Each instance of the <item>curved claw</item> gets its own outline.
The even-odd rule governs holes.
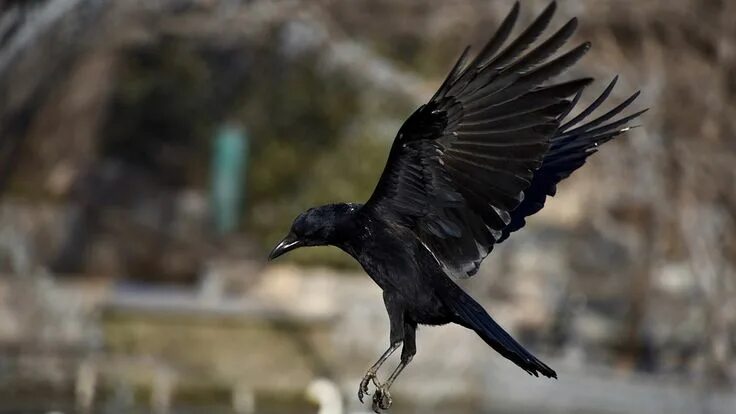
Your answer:
[[[364,379],[359,386],[358,397],[359,400],[362,404],[364,401],[363,399],[364,395],[370,395],[369,391],[368,390],[368,383],[369,382]]]
[[[365,402],[363,400],[364,395],[371,395],[369,391],[368,386],[369,382],[373,382],[373,383],[377,390],[380,386],[377,380],[375,372],[368,371],[363,378],[359,386],[358,398],[361,403]]]
[[[389,409],[392,404],[392,399],[390,393],[388,389],[383,387],[377,387],[376,391],[373,397],[372,408],[375,413],[380,413],[381,410],[385,410]]]

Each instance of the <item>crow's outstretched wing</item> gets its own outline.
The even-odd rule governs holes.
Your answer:
[[[632,114],[610,121],[630,105],[639,96],[638,91],[615,107],[595,119],[581,123],[607,99],[619,78],[615,77],[597,99],[573,118],[561,125],[551,140],[549,151],[545,154],[541,167],[535,171],[530,185],[524,192],[524,199],[520,204],[511,214],[511,219],[497,243],[504,241],[511,233],[523,227],[526,223],[525,218],[536,213],[544,207],[546,196],[555,196],[557,184],[583,165],[588,157],[596,152],[600,145],[611,140],[630,129],[627,123],[643,113],[648,109],[641,110]],[[579,92],[573,100],[576,104],[580,96]]]
[[[574,32],[578,22],[573,19],[535,47],[526,52],[548,26],[557,5],[551,3],[518,37],[504,46],[518,16],[519,6],[517,2],[491,39],[473,60],[467,61],[467,48],[432,99],[412,114],[400,129],[391,149],[386,167],[373,194],[364,207],[397,224],[410,228],[450,274],[458,276],[472,275],[497,241],[507,236],[509,225],[518,226],[528,214],[514,214],[547,158],[558,147],[561,154],[569,154],[568,146],[577,147],[575,136],[585,136],[586,142],[601,134],[593,124],[588,130],[570,131],[557,140],[561,121],[571,110],[584,87],[592,81],[588,78],[544,86],[546,81],[562,72],[582,57],[591,45],[584,43],[557,57],[551,58]],[[540,184],[534,195],[548,192],[548,186]],[[567,156],[552,157],[558,165]]]

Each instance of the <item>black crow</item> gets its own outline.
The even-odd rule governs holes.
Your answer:
[[[411,115],[400,128],[389,153],[387,164],[370,199],[365,204],[332,204],[309,209],[296,218],[288,235],[271,251],[270,260],[301,246],[334,245],[355,258],[382,290],[390,324],[390,347],[366,373],[357,393],[361,402],[370,382],[374,383],[373,408],[376,412],[391,405],[390,386],[416,353],[415,334],[418,325],[437,325],[455,323],[474,331],[492,348],[530,374],[556,378],[556,372],[525,349],[491,318],[484,308],[454,283],[450,276],[471,277],[494,246],[525,225],[525,218],[542,209],[547,196],[554,196],[557,184],[586,162],[586,158],[596,152],[599,146],[629,129],[627,123],[645,111],[616,117],[636,99],[638,92],[604,114],[592,120],[583,121],[607,99],[616,82],[616,77],[598,98],[576,116],[567,119],[591,78],[583,78],[557,83],[546,82],[577,62],[591,47],[587,41],[553,58],[577,28],[577,19],[573,19],[536,46],[526,52],[547,27],[557,7],[553,1],[521,34],[504,46],[519,14],[518,1],[495,33],[475,58],[469,61],[467,47],[435,95]],[[384,361],[402,344],[400,363],[384,383],[375,374]]]

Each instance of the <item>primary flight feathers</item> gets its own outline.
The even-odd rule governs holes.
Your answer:
[[[394,218],[410,228],[450,274],[461,277],[473,275],[495,244],[506,239],[510,233],[524,226],[526,217],[535,213],[543,207],[546,197],[555,194],[556,184],[582,165],[600,144],[627,130],[626,123],[644,111],[610,121],[633,102],[638,92],[602,116],[577,126],[607,99],[616,82],[615,77],[598,99],[569,121],[565,119],[577,104],[583,89],[593,81],[588,77],[551,85],[545,83],[577,62],[591,48],[587,41],[553,58],[577,28],[577,20],[573,18],[535,47],[530,48],[548,26],[556,8],[553,2],[516,38],[505,46],[518,17],[520,5],[516,3],[495,34],[469,64],[467,48],[431,100],[413,113],[402,126],[392,146],[386,167],[373,194],[364,207]]]

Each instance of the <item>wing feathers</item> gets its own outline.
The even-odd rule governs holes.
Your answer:
[[[580,59],[590,49],[590,43],[586,42],[553,60],[527,73],[521,75],[511,84],[501,88],[491,83],[487,86],[478,90],[474,98],[463,101],[465,108],[470,111],[480,108],[489,106],[495,103],[504,102],[517,97],[525,92],[530,91],[552,77],[557,75]]]
[[[537,89],[524,95],[505,101],[500,104],[482,108],[474,111],[467,111],[467,115],[463,118],[465,125],[469,125],[479,121],[497,119],[508,116],[534,111],[549,106],[558,102],[562,99],[574,94],[592,82],[592,78],[585,78]]]
[[[555,196],[557,184],[583,165],[588,157],[597,151],[598,147],[630,129],[626,124],[644,113],[647,109],[641,110],[597,128],[593,128],[601,123],[611,119],[630,106],[639,95],[637,92],[603,115],[574,129],[568,129],[581,122],[603,104],[612,91],[618,78],[616,76],[593,103],[584,109],[581,113],[562,125],[551,140],[551,146],[540,167],[535,173],[530,186],[524,191],[525,197],[521,204],[511,214],[510,224],[503,230],[503,234],[498,243],[502,242],[513,232],[523,227],[526,222],[526,217],[534,214],[543,208],[547,196]],[[572,103],[577,103],[579,97],[578,93]],[[561,119],[570,114],[568,110]]]
[[[470,48],[470,46],[466,46],[466,47],[446,78],[443,83],[435,94],[430,101],[431,102],[443,97],[445,93],[447,88],[454,82],[459,73],[461,73],[465,65]]]
[[[496,57],[489,62],[486,66],[493,67],[502,67],[510,62],[529,47],[541,34],[548,26],[556,9],[556,3],[552,2],[545,9],[524,32],[520,35]]]
[[[601,94],[592,104],[587,107],[579,114],[569,121],[560,126],[561,131],[567,130],[571,126],[576,124],[589,115],[603,103],[608,97],[616,84],[618,80],[618,76],[615,76],[609,84]]]
[[[630,105],[641,93],[638,91],[632,95],[620,104],[607,112],[603,115],[593,120],[588,122],[584,125],[574,129],[567,132],[567,134],[574,134],[580,131],[588,130],[593,127],[601,124],[612,118],[617,115]]]
[[[485,65],[507,40],[518,18],[520,7],[518,0],[514,5],[509,13],[503,21],[496,32],[473,61],[470,67],[481,67]]]
[[[551,56],[567,41],[574,32],[577,27],[577,19],[573,18],[553,35],[548,39],[515,63],[504,70],[504,72],[513,72],[522,73],[533,67]]]
[[[524,112],[516,114],[508,114],[501,117],[493,117],[489,119],[470,123],[466,123],[460,122],[458,130],[458,134],[483,134],[514,131],[526,129],[538,125],[545,124],[556,119],[560,112],[566,108],[569,102],[564,100],[532,112]]]
[[[498,30],[471,61],[466,48],[430,101],[415,111],[403,124],[393,144],[386,167],[372,196],[363,208],[376,210],[379,217],[409,227],[449,273],[472,275],[495,244],[523,225],[526,217],[542,208],[546,195],[554,193],[556,183],[582,164],[598,145],[625,131],[622,127],[641,112],[618,119],[614,119],[636,99],[637,93],[603,115],[576,127],[605,101],[616,83],[616,78],[593,103],[561,128],[560,125],[580,99],[581,92],[593,79],[585,78],[549,85],[544,84],[577,62],[590,49],[590,43],[583,43],[564,53],[554,56],[576,31],[577,19],[571,19],[547,38],[534,45],[549,26],[556,9],[554,1],[526,28],[515,38],[507,42],[518,17],[520,7],[518,1],[502,22]]]

